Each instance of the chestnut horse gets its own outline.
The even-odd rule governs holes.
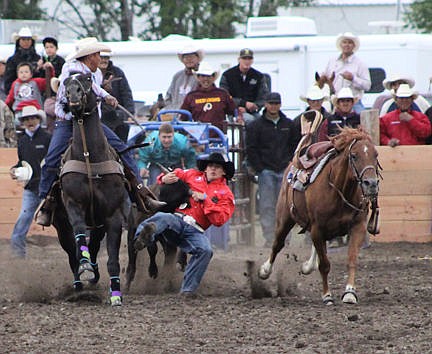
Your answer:
[[[304,191],[298,191],[293,189],[287,178],[290,167],[286,169],[277,204],[275,237],[270,257],[259,269],[259,277],[266,280],[271,274],[273,264],[277,255],[283,247],[286,236],[296,223],[309,232],[318,258],[318,265],[322,280],[322,301],[328,305],[333,305],[334,301],[328,285],[328,274],[330,270],[330,263],[327,255],[326,242],[338,236],[349,235],[348,258],[348,278],[345,291],[342,297],[343,303],[358,303],[355,287],[355,278],[358,254],[367,232],[378,233],[377,219],[378,215],[377,200],[378,196],[379,170],[378,153],[369,136],[364,131],[350,128],[343,128],[337,136],[331,138],[335,156],[329,160],[315,179]],[[308,274],[313,270],[305,265],[301,268],[303,273]],[[372,208],[372,214],[367,227],[368,206]]]
[[[335,74],[334,71],[330,77],[329,77],[324,74],[321,74],[321,75],[317,72],[315,72],[315,81],[316,79],[315,85],[316,85],[321,89],[322,89],[325,95],[325,96],[329,97],[333,94],[335,94],[335,90],[333,84],[333,82],[335,78]]]

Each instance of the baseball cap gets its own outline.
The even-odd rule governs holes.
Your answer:
[[[243,48],[245,49],[241,49],[239,56],[241,58],[245,58],[250,57],[248,58],[253,58],[253,52],[252,50],[248,48]]]
[[[279,93],[275,92],[271,92],[268,94],[267,95],[265,99],[265,102],[272,103],[281,103],[281,97]]]

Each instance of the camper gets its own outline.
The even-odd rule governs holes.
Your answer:
[[[250,48],[255,51],[254,67],[269,76],[272,90],[280,92],[282,96],[282,109],[289,117],[293,117],[306,108],[299,98],[314,82],[315,72],[323,72],[329,58],[338,54],[335,44],[336,40],[335,36],[306,36],[236,38],[232,39],[211,39],[193,40],[194,44],[205,51],[205,60],[208,61],[222,72],[237,63],[238,52],[243,48]],[[363,97],[363,102],[367,108],[372,106],[375,99],[384,89],[381,84],[386,75],[393,73],[401,73],[411,75],[416,81],[415,89],[422,93],[428,93],[432,71],[429,64],[432,60],[432,35],[424,34],[394,34],[390,35],[368,35],[360,36],[360,50],[356,53],[370,68],[372,80],[372,89]],[[113,59],[116,65],[123,69],[128,79],[133,92],[152,97],[155,102],[159,93],[165,93],[175,72],[184,68],[176,54],[180,49],[192,41],[191,39],[174,35],[158,41],[138,41],[112,42],[106,43],[113,49]],[[66,55],[74,49],[74,43],[60,43],[59,54]],[[7,57],[13,53],[13,46],[0,46],[0,57]],[[38,43],[37,48],[42,55],[42,46]]]

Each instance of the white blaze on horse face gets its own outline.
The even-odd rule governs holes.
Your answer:
[[[366,144],[364,147],[364,152],[367,157],[368,155],[368,147]]]

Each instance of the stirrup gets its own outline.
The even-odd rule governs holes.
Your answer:
[[[46,199],[43,199],[37,208],[34,215],[34,219],[36,223],[42,226],[48,227],[52,224],[53,214],[53,212],[47,209],[43,209],[46,203]]]

